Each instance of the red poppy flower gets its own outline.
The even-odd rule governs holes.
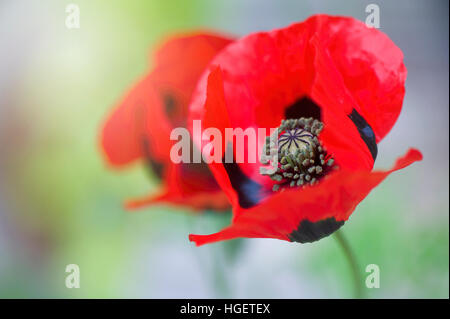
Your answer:
[[[389,171],[372,171],[377,152],[377,145],[393,127],[401,111],[406,73],[401,50],[384,34],[352,18],[318,15],[282,29],[252,34],[229,45],[214,58],[200,80],[190,106],[190,120],[202,120],[202,128],[216,127],[225,135],[225,128],[280,128],[276,135],[281,162],[276,165],[277,172],[271,175],[264,172],[264,166],[260,162],[228,163],[223,161],[210,164],[210,168],[234,207],[232,225],[212,235],[189,235],[197,245],[240,237],[274,238],[302,243],[315,241],[329,235],[341,227],[362,200],[389,174],[422,159],[421,153],[414,149],[409,150]],[[236,155],[236,145],[229,139],[222,138],[222,151],[231,144]],[[258,139],[257,144],[270,146],[268,140]],[[246,139],[246,148],[252,146]]]
[[[126,206],[131,209],[158,202],[167,202],[180,205],[186,205],[196,209],[205,209],[212,208],[220,210],[229,208],[228,201],[205,164],[173,164],[170,159],[170,149],[174,141],[170,141],[170,131],[176,127],[185,127],[189,102],[196,83],[206,66],[219,51],[232,41],[220,35],[200,33],[172,38],[166,42],[155,52],[153,69],[130,90],[108,117],[102,129],[100,142],[106,162],[115,169],[139,160],[144,160],[164,183],[162,193],[140,199],[129,201]]]

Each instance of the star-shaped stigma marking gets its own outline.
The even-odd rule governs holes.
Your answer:
[[[311,145],[311,140],[314,136],[312,134],[304,129],[294,128],[296,129],[287,130],[282,134],[280,136],[278,140],[280,150],[287,150],[304,149]]]
[[[266,142],[262,159],[264,160],[263,165],[271,164],[272,169],[268,169],[264,166],[260,166],[260,174],[268,176],[275,182],[272,189],[275,191],[289,187],[304,187],[314,185],[332,170],[338,168],[334,163],[334,159],[327,152],[318,138],[320,133],[323,128],[323,124],[318,120],[311,118],[300,118],[283,120],[278,128],[273,132],[271,136],[266,137]],[[276,139],[277,143],[272,142]]]

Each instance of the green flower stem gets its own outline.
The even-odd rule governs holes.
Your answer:
[[[354,280],[355,290],[355,298],[359,299],[364,298],[364,293],[363,281],[360,274],[359,269],[360,269],[357,262],[353,252],[348,242],[343,234],[341,230],[337,230],[334,234],[334,236],[342,249],[347,260],[350,266],[352,274]]]
[[[229,281],[227,275],[227,267],[229,264],[226,259],[224,255],[225,255],[225,250],[223,246],[222,247],[217,244],[214,250],[213,257],[214,261],[212,267],[212,271],[214,287],[215,288],[216,298],[230,298],[230,290]]]
[[[229,269],[232,265],[234,254],[238,253],[240,246],[235,248],[236,244],[229,241],[218,243],[194,249],[198,258],[204,273],[208,276],[209,280],[208,281],[212,286],[216,298],[231,298],[231,291],[230,282],[228,277]],[[206,224],[213,229],[221,229],[230,223],[231,212],[220,212],[220,213],[208,210],[205,210],[202,215],[192,218],[190,224],[191,232],[196,232],[196,227],[199,223]]]

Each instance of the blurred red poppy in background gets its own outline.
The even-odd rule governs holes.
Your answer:
[[[276,163],[276,172],[268,174],[264,169],[266,163],[213,163],[208,165],[233,206],[233,220],[231,225],[217,233],[209,235],[189,235],[197,245],[240,237],[264,237],[304,243],[318,240],[329,235],[341,227],[361,201],[389,174],[423,158],[421,153],[414,149],[409,150],[389,171],[372,171],[377,152],[377,145],[393,127],[401,111],[405,88],[406,71],[401,50],[383,33],[352,18],[318,15],[283,29],[251,34],[227,46],[215,57],[201,78],[190,106],[190,120],[202,120],[203,128],[214,127],[219,129],[225,138],[224,128],[279,128],[277,134],[280,163]],[[231,144],[236,155],[236,145],[230,140],[222,139],[222,152]],[[259,142],[271,147],[268,140]]]
[[[101,132],[100,143],[106,161],[112,168],[119,168],[139,160],[144,160],[152,170],[162,181],[162,190],[157,194],[152,194],[141,199],[132,200],[126,203],[126,208],[138,208],[152,203],[163,202],[190,207],[197,210],[209,209],[222,210],[229,209],[229,202],[214,179],[206,164],[174,164],[170,159],[170,149],[174,142],[170,140],[170,132],[177,127],[185,127],[191,95],[200,76],[213,57],[233,40],[217,34],[197,33],[189,35],[174,37],[165,42],[156,52],[153,59],[154,65],[150,73],[143,78],[127,93],[123,99],[107,118]]]

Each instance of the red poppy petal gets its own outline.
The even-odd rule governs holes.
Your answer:
[[[165,69],[170,76],[166,76],[175,80],[176,76],[180,71],[186,74],[190,74],[195,73],[199,76],[207,64],[220,50],[233,41],[232,37],[230,36],[214,32],[204,31],[197,31],[192,33],[180,34],[170,37],[168,41],[164,41],[155,52],[154,56],[155,68],[159,70]],[[179,69],[173,67],[178,65],[183,67]],[[198,72],[189,72],[194,69]]]
[[[222,191],[210,192],[200,192],[187,196],[177,196],[169,191],[165,191],[159,194],[146,196],[142,198],[128,200],[125,204],[125,208],[129,210],[133,210],[142,208],[157,204],[168,204],[183,207],[188,207],[196,211],[214,210],[215,211],[224,211],[230,209],[230,205],[226,197]]]
[[[168,161],[171,143],[169,137],[173,124],[184,125],[188,107],[188,102],[197,81],[206,66],[218,51],[232,41],[227,38],[217,34],[199,32],[191,35],[173,37],[164,43],[155,54],[155,67],[151,74],[137,83],[124,98],[108,117],[101,132],[101,147],[108,163],[114,166],[120,166],[131,162],[139,158],[146,157],[150,154],[159,161]],[[175,110],[168,110],[169,106]]]
[[[356,207],[370,192],[374,188],[390,174],[395,171],[406,167],[416,161],[422,160],[422,155],[417,149],[410,149],[407,154],[397,160],[393,168],[387,171],[381,171],[369,172],[365,170],[355,171],[338,170],[318,185],[302,189],[287,190],[273,195],[261,204],[246,210],[238,208],[234,211],[234,217],[232,225],[215,234],[207,235],[190,235],[189,239],[199,245],[227,239],[231,239],[239,237],[260,238],[273,238],[293,241],[297,238],[310,238],[312,242],[333,232],[323,233],[323,229],[312,229],[320,233],[304,234],[298,234],[302,222],[307,221],[311,224],[326,221],[331,218],[338,222],[347,220]]]
[[[213,161],[209,166],[218,183],[227,195],[233,206],[238,205],[247,206],[246,203],[259,201],[260,196],[262,198],[264,194],[259,192],[265,189],[241,171],[240,166],[231,164],[225,164],[221,162],[217,162]],[[231,127],[227,106],[225,102],[221,67],[217,67],[211,71],[208,77],[207,90],[207,97],[204,108],[198,111],[203,113],[203,119],[202,124],[205,129],[209,127],[219,129],[222,138],[220,158],[223,158],[226,147],[230,141],[226,141],[225,128]],[[194,131],[194,142],[198,145],[202,143],[197,138]],[[262,176],[258,174],[253,176],[253,178],[258,178]],[[210,141],[203,141],[204,146]],[[213,152],[220,152],[216,147]],[[250,198],[252,195],[255,199]]]
[[[159,161],[165,158],[169,149],[167,143],[169,140],[167,137],[170,132],[170,127],[162,113],[157,111],[162,109],[160,99],[152,86],[148,77],[139,82],[125,97],[121,103],[116,107],[108,117],[101,132],[101,147],[104,152],[105,158],[110,165],[117,166],[121,166],[129,163],[137,159],[150,156]],[[154,111],[150,115],[150,110]]]
[[[355,170],[362,169],[371,170],[373,166],[376,154],[372,154],[366,142],[362,139],[357,127],[349,115],[354,111],[355,101],[353,97],[345,87],[344,80],[334,64],[330,55],[316,37],[311,40],[311,48],[314,53],[314,60],[315,76],[312,83],[310,94],[311,98],[321,107],[324,128],[320,136],[320,140],[337,161],[341,168]]]
[[[314,18],[320,26],[317,30],[317,35],[326,46],[327,51],[329,52],[334,64],[341,74],[347,88],[356,101],[355,106],[359,112],[371,126],[376,136],[376,141],[379,142],[390,130],[396,121],[401,111],[405,88],[405,83],[407,72],[403,62],[403,53],[386,35],[377,29],[368,27],[363,23],[357,20],[349,18],[331,17],[321,15]]]
[[[232,40],[217,34],[207,33],[197,33],[170,38],[156,51],[154,57],[154,70],[131,90],[109,116],[102,129],[100,142],[106,161],[113,166],[121,166],[144,157],[162,178],[163,189],[161,193],[130,201],[125,204],[127,208],[132,209],[163,202],[186,206],[196,209],[209,209],[222,210],[230,208],[228,200],[215,181],[206,164],[173,164],[170,158],[170,151],[174,142],[169,139],[173,127],[185,127],[189,100],[196,83],[204,69],[217,52],[230,43]]]
[[[327,125],[322,134],[321,139],[337,160],[341,167],[351,169],[371,169],[373,165],[373,158],[353,123],[346,113],[341,111],[340,101],[350,100],[347,104],[351,103],[351,98],[342,93],[339,86],[333,91],[331,87],[336,87],[336,77],[316,76],[313,95],[329,106],[322,111],[323,120]],[[232,204],[247,208],[271,194],[271,189],[274,182],[268,178],[259,174],[260,163],[243,163],[234,166],[213,162],[210,166],[218,182],[227,194]],[[213,67],[207,78],[206,90],[207,94],[204,106],[198,107],[202,104],[191,104],[191,117],[202,119],[203,128],[218,128],[222,137],[226,137],[225,128],[234,127],[230,118],[237,119],[245,108],[240,108],[236,112],[236,106],[230,105],[224,91],[223,74],[220,67]],[[327,59],[321,59],[321,55],[317,54],[318,65],[322,68],[321,73],[328,75],[335,70],[327,65]],[[324,87],[328,87],[331,94],[315,93]],[[221,146],[222,154],[230,142],[223,139]],[[248,115],[245,111],[241,120],[245,120]],[[194,136],[194,141],[197,145],[202,144]],[[245,149],[253,149],[258,148],[246,145]],[[343,97],[335,100],[336,95]],[[202,141],[204,146],[209,141]],[[230,169],[234,172],[231,177]],[[201,99],[201,94],[196,97]],[[191,125],[191,131],[195,132]],[[269,127],[265,132],[269,132]]]
[[[130,200],[126,202],[125,207],[128,209],[136,209],[159,203],[168,203],[181,206],[188,206],[193,209],[200,210],[212,209],[217,210],[226,210],[230,209],[230,205],[225,194],[221,190],[212,176],[206,164],[202,163],[194,163],[190,164],[173,164],[168,167],[164,174],[164,182],[163,191],[158,194]]]
[[[376,140],[380,139],[395,122],[401,106],[401,99],[395,98],[390,105],[391,98],[401,96],[396,93],[403,86],[405,74],[400,50],[384,35],[351,18],[335,17],[317,15],[305,21],[282,29],[252,34],[229,45],[216,56],[210,65],[209,71],[204,73],[194,93],[190,108],[190,120],[203,119],[204,128],[215,127],[223,131],[225,127],[246,129],[250,127],[271,129],[278,126],[290,108],[306,97],[310,98],[321,110],[321,118],[325,125],[320,139],[341,168],[353,170],[371,170],[377,153]],[[368,77],[366,82],[359,76],[360,81],[367,84],[366,90],[374,91],[371,97],[379,97],[386,93],[388,97],[377,105],[372,98],[366,107],[359,104],[367,102],[361,98],[363,92],[348,84],[348,78],[353,75],[352,68],[359,72],[363,69]],[[220,120],[210,121],[213,125],[206,119],[205,103],[212,104],[210,114],[214,113],[216,107],[206,99],[218,94],[210,91],[223,89],[221,100],[215,104],[225,104],[220,109]],[[245,176],[261,185],[271,184],[259,174],[259,163],[251,164],[239,164],[239,168]],[[208,78],[218,65],[222,69],[221,85],[208,85]],[[213,164],[219,183],[229,184],[226,170]],[[352,59],[347,61],[342,55],[348,52],[341,46],[346,43],[353,49]],[[384,57],[374,61],[380,54],[374,54],[387,46],[389,59]],[[356,30],[361,37],[365,34],[374,41],[368,48],[369,41],[363,40],[351,34]],[[383,78],[378,82],[372,79],[375,74]],[[389,118],[384,126],[377,120]],[[368,59],[357,61],[358,54]],[[389,83],[395,84],[392,90],[388,90]],[[345,30],[345,25],[349,25],[349,31]],[[232,194],[233,190],[226,192]]]
[[[188,112],[188,104],[191,98],[192,93],[198,80],[208,64],[219,51],[233,41],[231,39],[220,34],[200,32],[190,34],[179,35],[163,43],[155,53],[154,60],[155,67],[152,73],[152,77],[155,87],[160,93],[163,99],[170,102],[175,105],[167,112],[170,119],[174,126],[185,126]]]

